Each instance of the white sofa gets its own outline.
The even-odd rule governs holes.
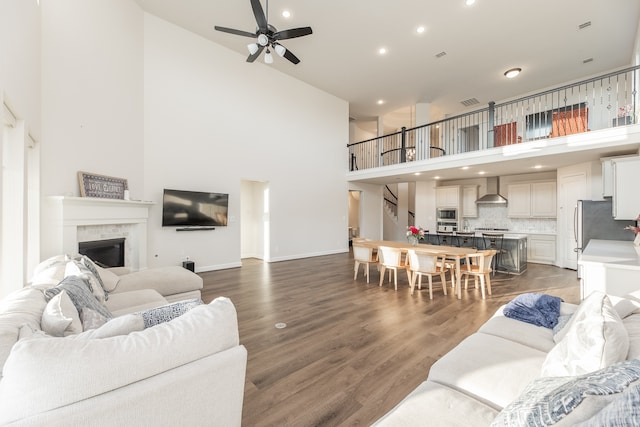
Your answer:
[[[74,301],[66,298],[66,289],[47,301],[48,291],[57,285],[53,278],[68,259],[44,262],[37,271],[34,283],[0,300],[0,425],[31,426],[58,426],[81,425],[102,426],[147,425],[239,426],[241,421],[247,351],[239,342],[236,310],[229,299],[221,297],[206,305],[199,301],[202,278],[187,270],[164,269],[164,274],[149,270],[115,277],[98,269],[108,295],[103,304],[113,317],[101,326],[83,331],[71,328],[88,325],[89,321],[78,323],[81,316]],[[162,293],[169,296],[185,295],[198,298],[172,303]]]
[[[626,298],[609,297],[600,293],[594,293],[578,305],[562,303],[560,307],[560,321],[568,321],[567,326],[550,329],[510,318],[503,314],[504,306],[474,334],[468,337],[432,365],[427,380],[421,384],[394,408],[374,424],[378,427],[395,426],[502,426],[539,425],[572,426],[586,420],[587,425],[615,425],[608,417],[617,416],[626,421],[632,419],[636,423],[623,425],[640,425],[640,344],[640,293],[630,295]],[[634,371],[631,384],[621,385],[617,393],[599,391],[603,395],[588,396],[601,378],[618,378],[621,371]],[[637,399],[626,409],[622,404],[632,398]]]

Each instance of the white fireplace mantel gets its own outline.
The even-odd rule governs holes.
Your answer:
[[[74,254],[78,252],[78,228],[90,226],[121,225],[125,224],[131,227],[130,244],[132,251],[128,257],[130,264],[126,266],[134,270],[141,270],[147,268],[147,223],[149,215],[149,208],[156,203],[148,201],[137,201],[83,197],[53,196],[47,198],[47,213],[43,221],[46,225],[47,235],[43,240],[43,252],[44,258],[60,254]]]

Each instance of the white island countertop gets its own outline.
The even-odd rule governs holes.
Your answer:
[[[633,245],[633,241],[604,240],[592,239],[582,253],[581,262],[591,262],[609,264],[618,266],[622,268],[627,268],[640,269],[640,249]]]

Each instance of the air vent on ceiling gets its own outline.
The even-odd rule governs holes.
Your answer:
[[[475,98],[471,98],[463,101],[460,103],[466,107],[468,107],[474,105],[479,104],[479,101]]]
[[[593,61],[595,59],[591,58],[586,58],[588,59],[583,60],[584,65],[585,64]]]
[[[435,57],[437,58],[441,58],[447,55],[448,54],[444,51],[441,52],[436,54]]]
[[[584,22],[584,23],[579,25],[579,29],[581,30],[586,28],[590,26],[591,26],[591,21],[586,21],[588,22]]]

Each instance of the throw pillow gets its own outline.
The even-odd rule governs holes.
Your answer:
[[[144,327],[147,328],[169,321],[180,316],[195,307],[204,303],[199,299],[194,299],[190,300],[186,300],[147,310],[141,313],[144,323]]]
[[[83,329],[84,331],[97,329],[99,328],[108,322],[109,318],[94,310],[90,308],[86,307],[82,310],[81,316]]]
[[[89,258],[85,255],[81,255],[77,260],[88,270],[89,270],[92,274],[97,280],[104,295],[104,301],[108,300],[108,293],[102,278],[98,271],[96,264]]]
[[[46,301],[49,301],[56,295],[62,291],[66,291],[77,310],[80,315],[85,307],[94,310],[108,318],[112,317],[110,313],[104,305],[100,304],[89,289],[88,285],[82,278],[75,276],[68,276],[60,282],[57,286],[44,291]]]
[[[68,262],[65,269],[65,277],[72,276],[76,276],[82,278],[88,284],[89,288],[95,297],[100,303],[104,303],[106,299],[105,293],[96,276],[79,261],[73,260]]]
[[[613,365],[593,373],[574,377],[544,377],[532,381],[518,398],[504,408],[493,421],[491,427],[504,426],[571,426],[590,418],[611,402],[617,399],[626,390],[637,387],[640,383],[640,360],[634,359]],[[597,425],[615,425],[603,423]]]
[[[62,337],[82,332],[82,324],[78,312],[66,291],[63,290],[49,301],[42,314],[41,327],[44,332],[52,336]]]
[[[115,290],[120,279],[120,277],[111,271],[107,269],[102,268],[98,266],[95,266],[103,283],[104,287],[106,293],[112,292]]]
[[[627,332],[617,312],[612,306],[608,297],[603,292],[594,292],[584,300],[567,325],[561,332],[567,331],[564,337],[549,352],[542,366],[542,376],[569,376],[589,373],[626,359],[629,347],[629,340]]]
[[[558,342],[561,340],[556,338],[561,332],[568,324],[573,315],[574,314],[571,314],[567,315],[561,315],[558,317],[558,321],[557,325],[553,328],[554,342]]]
[[[71,338],[75,339],[100,339],[123,335],[127,335],[132,332],[144,330],[144,322],[140,314],[127,314],[129,315],[120,316],[109,320],[101,326],[96,329],[88,330]]]
[[[617,397],[609,404],[592,418],[575,426],[577,427],[590,427],[613,426],[636,426],[640,425],[640,383],[634,386],[629,388]]]

